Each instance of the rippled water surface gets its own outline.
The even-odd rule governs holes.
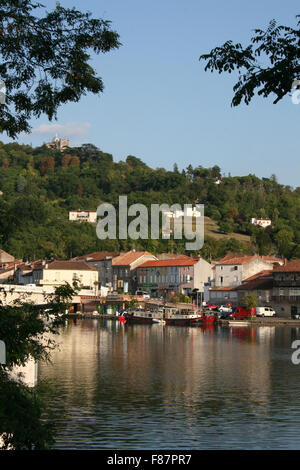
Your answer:
[[[161,325],[125,325],[109,320],[80,320],[75,323],[71,321],[63,328],[58,339],[60,346],[52,355],[52,364],[39,364],[39,380],[48,379],[55,389],[49,401],[49,408],[55,420],[57,431],[55,448],[64,449],[266,449],[300,449],[300,365],[293,365],[291,361],[291,344],[296,339],[300,339],[300,329],[285,327],[180,327]]]

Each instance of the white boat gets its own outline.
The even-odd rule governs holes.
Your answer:
[[[154,318],[152,319],[153,323],[162,324],[166,324],[166,321],[164,319]]]

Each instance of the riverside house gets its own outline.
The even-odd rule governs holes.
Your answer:
[[[272,305],[281,317],[294,318],[300,316],[300,260],[293,260],[283,266],[274,267],[273,274],[274,283],[273,286]]]
[[[241,285],[244,280],[262,271],[272,269],[273,265],[284,265],[284,260],[267,256],[251,255],[239,255],[229,254],[215,264],[215,278],[214,285],[211,287],[227,288],[235,287]]]
[[[130,251],[112,259],[112,263],[113,273],[113,290],[121,290],[125,293],[135,293],[138,285],[137,274],[137,268],[142,264],[148,261],[158,259],[153,255],[146,251],[138,252],[134,251]]]
[[[210,280],[213,274],[212,266],[207,262],[200,258],[190,258],[185,256],[181,258],[149,261],[143,264],[137,269],[138,283],[139,289],[146,291],[155,296],[169,295],[173,292],[189,295],[196,289],[200,292],[204,293],[204,283]]]
[[[53,261],[49,263],[42,263],[34,267],[32,275],[33,284],[39,285],[56,287],[67,282],[72,286],[73,281],[77,281],[79,287],[92,290],[95,295],[98,290],[98,270],[83,261]]]
[[[215,288],[210,288],[209,293],[208,302],[217,305],[223,305],[230,304],[234,307],[242,305],[243,298],[249,294],[256,294],[258,301],[258,306],[264,306],[271,305],[273,284],[273,270],[264,270],[244,280],[241,285],[233,287]]]
[[[85,255],[72,259],[75,261],[84,261],[91,266],[97,269],[98,273],[98,278],[99,288],[103,287],[107,287],[111,289],[113,285],[113,272],[112,265],[113,259],[120,255],[120,252],[111,252],[104,251],[100,252],[94,252],[90,254]]]

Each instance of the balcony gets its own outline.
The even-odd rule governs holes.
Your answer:
[[[281,295],[283,296],[272,296],[271,298],[273,302],[284,303],[297,304],[299,303],[300,305],[300,296],[287,296]]]
[[[274,278],[273,285],[275,287],[299,287],[300,289],[300,280],[275,280]]]

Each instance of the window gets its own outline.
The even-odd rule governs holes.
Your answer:
[[[289,291],[289,295],[292,296],[299,296],[300,294],[300,289],[298,288],[294,288],[296,289],[290,289]]]
[[[222,284],[223,282],[223,278],[221,275],[219,278],[220,283]]]

